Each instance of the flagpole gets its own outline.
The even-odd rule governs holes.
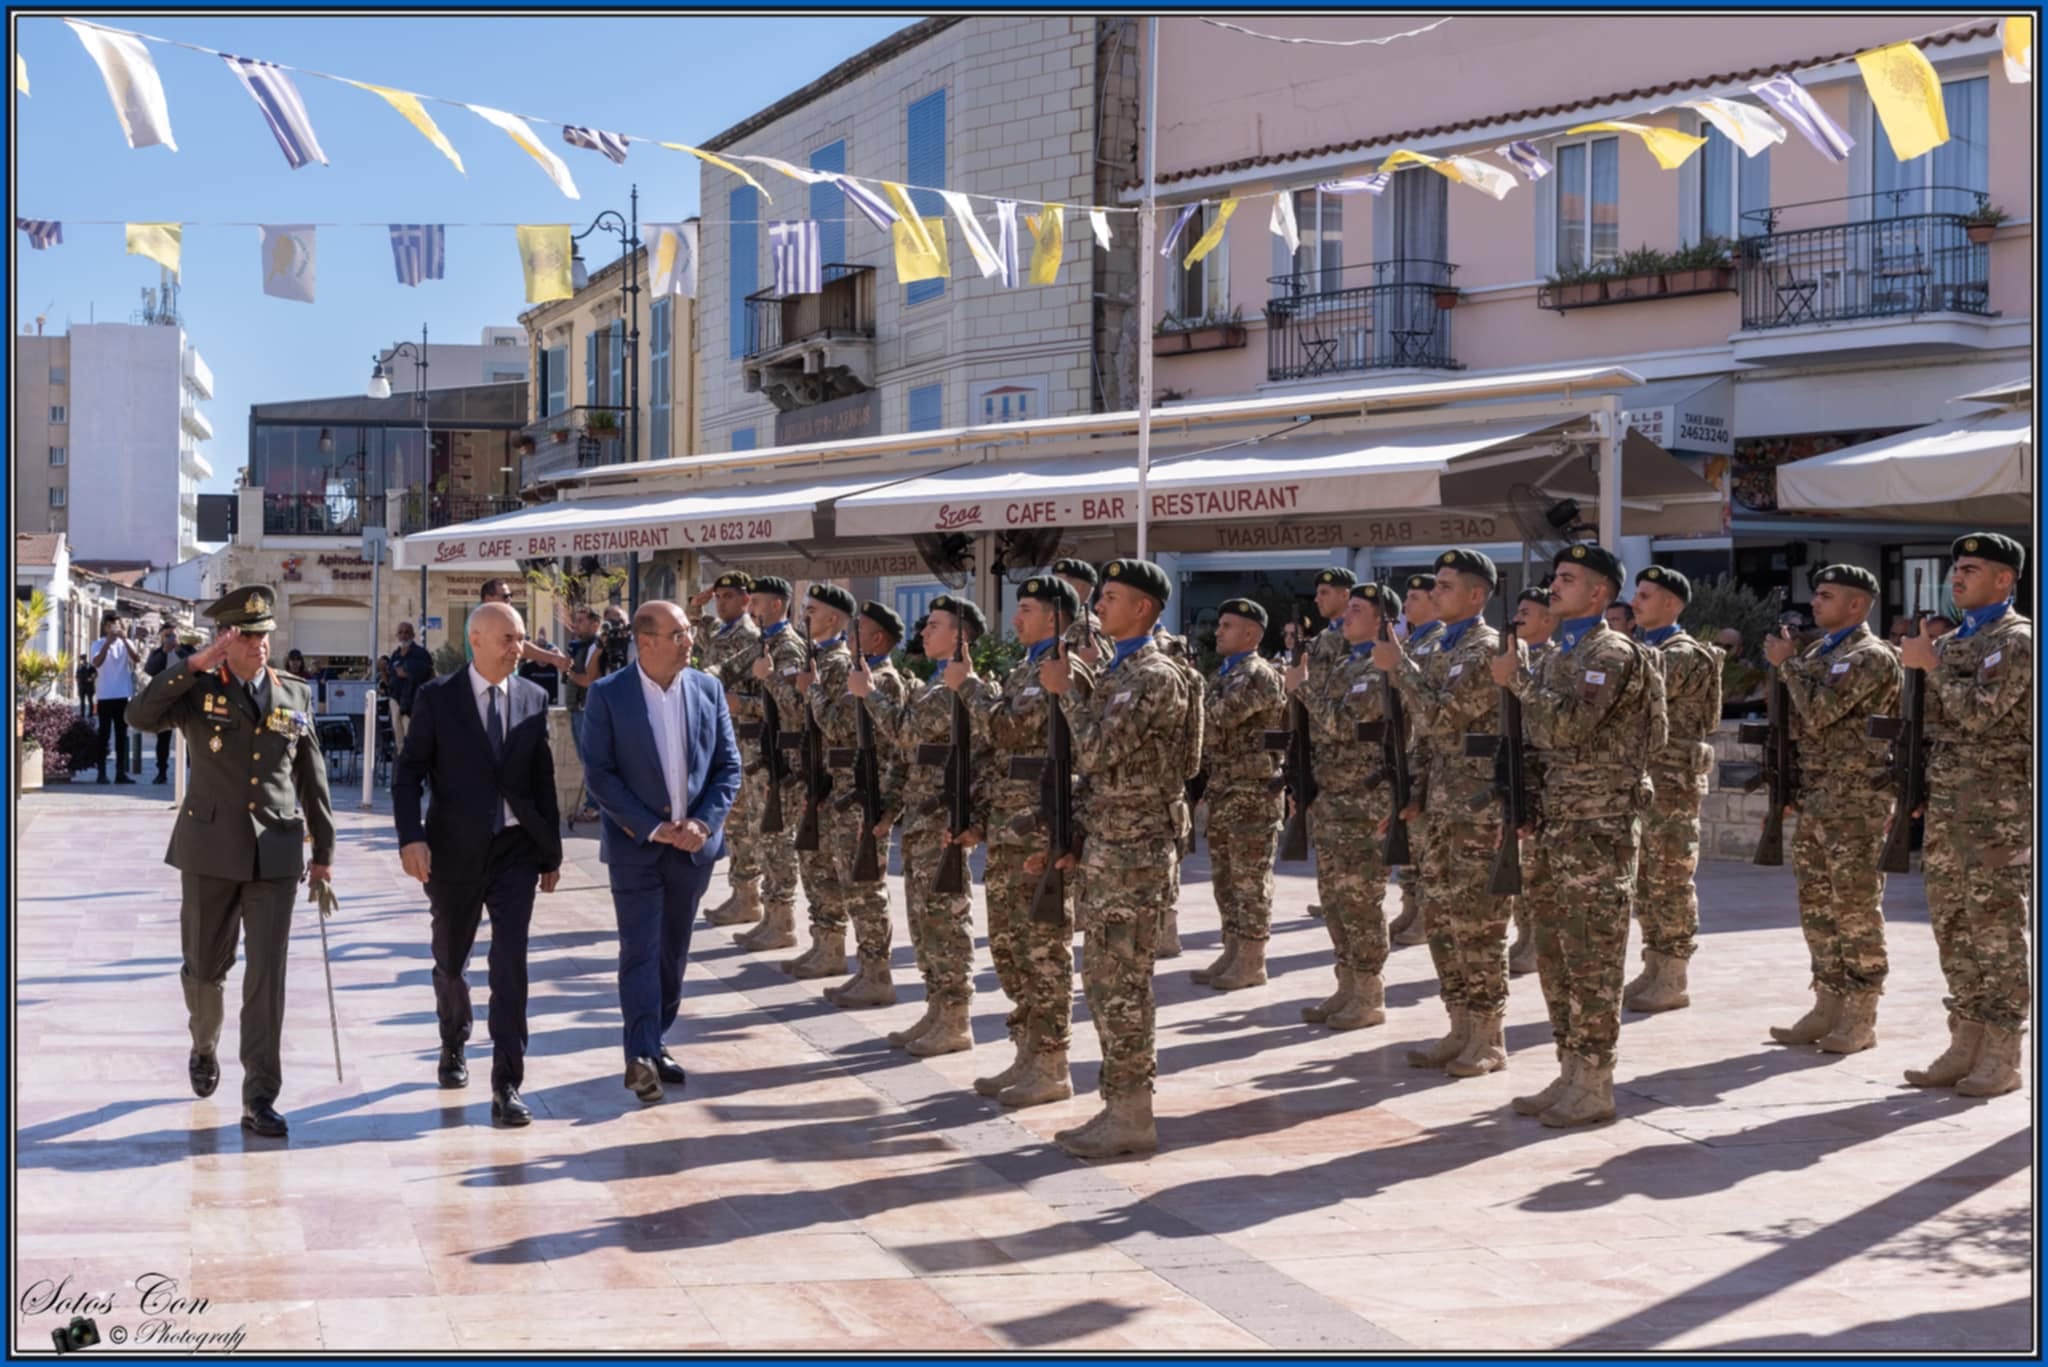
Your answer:
[[[1154,352],[1153,329],[1155,280],[1156,137],[1158,50],[1158,17],[1147,17],[1147,52],[1143,118],[1145,138],[1143,152],[1144,194],[1140,216],[1140,279],[1139,283],[1140,347],[1138,369],[1138,506],[1136,512],[1136,552],[1139,559],[1148,559],[1149,505],[1149,470]]]

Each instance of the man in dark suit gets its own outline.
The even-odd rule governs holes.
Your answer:
[[[563,855],[544,689],[515,675],[525,637],[521,617],[510,606],[489,602],[472,613],[467,629],[473,662],[465,669],[421,685],[414,698],[410,728],[394,769],[394,814],[405,872],[423,882],[432,908],[433,979],[442,1045],[438,1076],[442,1088],[461,1088],[469,1080],[463,1052],[474,1022],[465,969],[486,907],[491,917],[489,1029],[493,1044],[492,1117],[497,1124],[524,1126],[532,1114],[520,1097],[527,1040],[527,943],[536,887],[551,894],[557,885]],[[430,782],[433,796],[422,823],[421,787]]]
[[[583,734],[583,757],[588,793],[603,814],[600,853],[608,868],[620,939],[620,1000],[624,1020],[625,1084],[643,1103],[661,1100],[663,1083],[681,1086],[686,1076],[661,1041],[678,1012],[691,931],[701,896],[725,845],[723,828],[740,784],[741,760],[721,685],[711,675],[686,666],[694,642],[690,621],[677,603],[658,600],[642,605],[632,621],[638,663],[603,678],[588,691]]]

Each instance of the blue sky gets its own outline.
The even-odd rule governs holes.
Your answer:
[[[80,43],[58,18],[17,19],[17,44],[28,65],[33,96],[14,96],[17,215],[65,221],[65,244],[37,253],[16,234],[15,332],[47,310],[49,331],[89,321],[126,321],[159,276],[154,262],[125,255],[121,224],[90,226],[81,219],[186,221],[181,308],[187,332],[215,373],[211,489],[227,490],[243,460],[250,404],[362,391],[374,352],[428,324],[436,341],[475,343],[483,326],[515,323],[525,304],[512,228],[449,228],[447,278],[408,289],[395,281],[387,233],[378,228],[324,228],[319,232],[318,301],[310,306],[262,294],[257,228],[200,226],[201,222],[571,222],[579,231],[604,208],[627,212],[629,185],[639,183],[642,222],[680,219],[698,211],[698,162],[682,154],[634,143],[625,166],[560,143],[560,129],[534,125],[570,167],[582,198],[569,201],[507,136],[467,111],[429,103],[426,108],[464,160],[465,176],[377,96],[332,81],[295,77],[330,165],[290,169],[254,102],[218,57],[151,44],[179,149],[128,149],[97,71]],[[518,113],[693,144],[712,136],[914,20],[902,17],[596,18],[229,17],[178,18],[147,15],[99,22],[254,57]],[[596,246],[592,266],[617,254]]]

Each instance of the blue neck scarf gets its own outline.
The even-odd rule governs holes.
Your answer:
[[[1558,643],[1561,650],[1568,652],[1575,648],[1576,644],[1590,631],[1604,624],[1604,617],[1598,614],[1563,622],[1558,633]]]

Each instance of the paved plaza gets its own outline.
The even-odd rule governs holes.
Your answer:
[[[1625,1021],[1614,1125],[1559,1133],[1508,1111],[1507,1099],[1552,1075],[1548,1034],[1534,977],[1514,980],[1506,1072],[1465,1082],[1405,1067],[1403,1051],[1442,1032],[1427,949],[1397,949],[1387,968],[1387,1025],[1344,1035],[1301,1023],[1298,1009],[1330,991],[1329,948],[1305,867],[1282,871],[1268,986],[1222,996],[1187,980],[1218,943],[1203,855],[1187,865],[1183,957],[1160,966],[1158,1155],[1094,1166],[1065,1157],[1048,1136],[1096,1110],[1095,1033],[1077,1007],[1074,1100],[1014,1114],[974,1095],[968,1081],[1005,1063],[1001,999],[980,943],[975,1051],[920,1062],[881,1040],[922,1012],[896,884],[896,1007],[844,1013],[701,923],[673,1051],[691,1074],[686,1091],[643,1109],[622,1086],[612,913],[590,827],[571,836],[561,892],[536,903],[526,1130],[491,1129],[478,944],[478,1029],[466,1091],[439,1091],[425,897],[401,872],[388,814],[358,812],[340,784],[339,913],[329,927],[345,1074],[336,1082],[315,915],[302,909],[293,939],[283,1096],[290,1142],[260,1141],[239,1129],[235,972],[219,1092],[200,1102],[188,1090],[168,789],[52,788],[16,806],[14,1284],[113,1299],[95,1318],[105,1342],[237,1333],[240,1350],[1440,1350],[2027,1350],[2033,1325],[2032,1089],[1985,1102],[1901,1085],[1945,1043],[1938,972],[1918,875],[1893,879],[1886,898],[1893,966],[1875,1050],[1843,1059],[1768,1043],[1809,1001],[1790,871],[1707,864],[1691,1010]],[[16,1302],[15,1347],[42,1350],[70,1310],[28,1313]],[[138,1307],[151,1273],[177,1279],[182,1306]]]

